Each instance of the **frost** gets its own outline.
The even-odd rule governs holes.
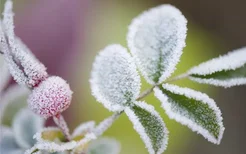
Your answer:
[[[222,121],[221,112],[214,101],[205,94],[186,88],[181,88],[175,85],[163,84],[163,85],[154,89],[155,95],[161,102],[162,106],[165,110],[169,118],[173,119],[182,124],[188,126],[192,130],[197,132],[203,136],[209,141],[216,144],[219,144],[223,135],[224,127]]]
[[[119,112],[116,113],[109,117],[105,119],[97,125],[95,129],[94,128],[93,133],[97,136],[101,136],[105,131],[106,130],[111,126],[116,119],[118,119],[118,117],[119,117],[121,113]]]
[[[66,122],[64,118],[61,114],[57,114],[59,115],[53,116],[53,119],[56,124],[62,131],[68,140],[71,140],[71,136],[69,132],[69,129]]]
[[[136,18],[134,19],[129,27],[128,38],[127,36],[128,45],[133,56],[134,57],[138,67],[145,78],[152,85],[160,83],[170,76],[175,69],[176,64],[178,63],[181,55],[183,47],[185,46],[185,42],[187,27],[186,28],[187,21],[179,10],[173,6],[169,5],[162,5],[155,8],[153,8],[141,14]]]
[[[133,124],[135,130],[139,133],[141,138],[145,144],[150,154],[161,154],[166,148],[168,140],[168,131],[165,125],[160,116],[155,110],[153,106],[149,105],[144,102],[135,102],[135,106],[131,107],[126,107],[125,112]]]
[[[101,51],[94,62],[90,81],[91,85],[92,93],[98,101],[102,103],[106,108],[112,111],[120,111],[124,109],[124,107],[128,105],[138,97],[140,90],[140,78],[137,72],[133,59],[130,55],[125,48],[120,45],[110,45]]]
[[[108,138],[100,138],[96,140],[91,142],[89,145],[87,154],[119,154],[120,152],[121,146],[120,148],[120,143],[114,139]]]
[[[243,47],[245,48],[238,49],[225,55],[213,59],[203,63],[195,67],[191,68],[188,72],[189,76],[190,74],[190,79],[195,81],[201,83],[211,84],[217,86],[229,87],[239,85],[246,84],[246,47]]]
[[[72,150],[77,144],[77,142],[75,141],[69,141],[71,142],[62,143],[48,142],[44,142],[38,143],[35,145],[38,149],[43,150],[49,151],[52,152],[60,152],[68,150]]]
[[[75,141],[63,142],[61,141],[65,138],[64,137],[62,133],[59,128],[53,127],[50,127],[42,129],[40,132],[39,132],[34,135],[34,138],[39,142],[34,146],[37,148],[41,150],[46,150],[52,152],[59,152],[67,150],[71,150],[75,148],[77,144],[77,142]]]
[[[6,1],[3,14],[4,18],[3,19],[3,23],[1,22],[0,30],[1,42],[1,46],[0,50],[4,51],[4,56],[9,68],[10,72],[16,81],[20,84],[24,85],[24,84],[30,87],[34,87],[46,78],[47,78],[48,74],[47,74],[45,66],[39,62],[27,47],[22,43],[20,39],[15,36],[14,31],[13,15],[12,8],[13,6],[12,1],[8,0],[9,1]]]
[[[47,127],[45,128],[44,128],[35,134],[33,137],[35,139],[39,142],[43,142],[52,141],[59,139],[59,140],[64,137],[60,129],[56,127]]]
[[[0,21],[0,49],[4,54],[5,61],[7,65],[9,70],[13,77],[16,81],[17,82],[22,85],[26,85],[25,84],[27,81],[27,79],[25,75],[20,69],[19,67],[14,60],[13,56],[11,55],[9,47],[6,39],[5,36],[3,29],[3,24],[1,20]]]
[[[17,113],[13,121],[12,128],[13,126],[13,131],[15,135],[16,142],[23,148],[25,149],[29,148],[33,145],[35,144],[35,140],[33,140],[33,136],[36,132],[41,130],[43,128],[44,124],[44,120],[40,117],[36,115],[28,109],[24,108]]]
[[[80,135],[86,135],[84,134],[90,132],[94,129],[95,125],[95,122],[93,121],[88,121],[90,122],[86,122],[81,124],[77,127],[75,129],[72,134],[72,138],[73,138]]]
[[[18,98],[23,97],[21,96],[26,96],[30,93],[29,89],[28,89],[24,87],[22,87],[18,85],[14,85],[10,87],[9,87],[1,97],[0,108],[0,124],[2,124],[4,115],[5,115],[7,107],[13,103],[21,103],[18,101],[19,102],[14,101]]]
[[[46,80],[42,82],[39,86],[34,88],[31,94],[28,99],[28,105],[30,109],[37,114],[38,114],[46,118],[57,115],[58,114],[62,112],[68,108],[71,102],[72,96],[72,92],[69,86],[66,81],[59,77],[53,76],[51,77],[50,77]]]
[[[4,63],[2,58],[0,54],[0,74],[1,72],[0,77],[0,96],[1,98],[1,94],[3,90],[9,81],[10,80],[10,76],[6,63]],[[2,62],[2,66],[1,64]]]

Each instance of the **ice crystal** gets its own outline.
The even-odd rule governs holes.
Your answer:
[[[176,64],[179,62],[180,57],[182,53],[182,50],[185,45],[185,41],[187,28],[186,27],[187,21],[179,10],[173,6],[169,5],[162,5],[157,7],[143,13],[134,19],[129,27],[128,37],[127,38],[129,47],[131,52],[137,63],[137,65],[143,75],[147,81],[151,84],[161,83],[164,80],[171,75],[171,74],[175,69]]]
[[[77,127],[75,129],[72,134],[72,138],[73,138],[80,135],[84,135],[86,133],[90,132],[94,129],[95,125],[95,122],[93,121],[88,121],[90,122],[86,122],[81,124]]]
[[[41,82],[39,86],[34,88],[31,94],[28,99],[28,104],[31,109],[36,113],[46,118],[57,115],[58,114],[62,112],[68,108],[71,102],[72,96],[72,92],[70,89],[69,85],[63,79],[59,77],[53,76],[54,77],[49,77],[49,78],[42,82]]]
[[[20,84],[24,84],[30,87],[32,87],[36,86],[42,81],[46,78],[48,77],[45,66],[39,62],[26,46],[22,43],[20,39],[15,36],[14,31],[13,13],[12,10],[13,5],[11,0],[7,0],[5,4],[3,15],[4,17],[0,27],[1,46],[0,50],[4,52],[4,55],[9,68],[10,72],[16,81]]]
[[[189,70],[188,73],[190,75],[190,79],[198,82],[201,83],[211,84],[217,86],[229,87],[239,85],[246,84],[246,47],[243,47],[245,48],[238,49],[227,54],[213,59],[203,63]]]
[[[163,107],[170,118],[175,120],[180,123],[187,126],[192,130],[197,132],[202,135],[212,143],[219,144],[224,132],[224,127],[222,121],[221,112],[217,106],[213,99],[209,98],[207,95],[200,92],[195,91],[191,89],[178,87],[178,86],[167,84],[163,84],[162,87],[157,87],[154,89],[155,95],[161,102]]]
[[[162,119],[159,114],[155,110],[153,106],[149,105],[144,102],[135,102],[135,106],[131,107],[126,107],[125,112],[133,124],[134,128],[139,134],[150,154],[162,154],[163,152],[166,148],[168,140],[168,131]]]
[[[112,111],[119,111],[124,109],[124,107],[128,105],[138,97],[140,90],[140,78],[137,72],[136,67],[132,58],[125,48],[120,45],[110,45],[101,51],[94,62],[90,81],[91,85],[92,93],[98,101],[102,103],[106,108]]]

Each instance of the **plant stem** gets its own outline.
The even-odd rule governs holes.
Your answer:
[[[109,128],[110,128],[113,123],[117,118],[118,120],[118,118],[123,112],[122,110],[121,112],[117,112],[115,113],[109,117],[105,119],[101,122],[100,122],[93,132],[96,136],[100,136]]]
[[[141,93],[137,99],[136,100],[138,101],[149,95],[151,93],[152,93],[154,88],[159,86],[165,83],[168,83],[183,79],[189,76],[187,75],[189,74],[183,73],[185,74],[182,74],[173,78],[167,80],[159,84],[157,84],[148,89]]]
[[[65,120],[61,114],[57,114],[59,115],[53,116],[53,119],[54,121],[61,130],[68,141],[72,140],[71,139],[71,135],[70,135],[68,126]]]

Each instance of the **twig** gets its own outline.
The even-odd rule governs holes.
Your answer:
[[[61,114],[57,114],[59,115],[53,116],[53,119],[54,121],[61,130],[68,141],[72,140],[71,139],[71,136],[69,132],[69,129],[65,120]]]

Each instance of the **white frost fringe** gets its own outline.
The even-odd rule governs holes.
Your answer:
[[[242,48],[238,49],[228,53],[228,54],[218,57],[203,63],[190,69],[188,72],[189,75],[208,75],[212,74],[216,72],[234,70],[243,66],[246,65],[246,46]],[[237,77],[229,79],[224,80],[212,79],[214,78],[209,79],[205,79],[197,77],[195,77],[189,76],[190,79],[200,83],[211,84],[217,86],[221,86],[227,88],[233,86],[246,84],[246,79],[245,77],[241,77],[237,78]]]
[[[185,46],[185,42],[187,29],[187,20],[178,9],[171,5],[161,5],[144,12],[134,19],[130,25],[127,37],[128,46],[136,62],[139,69],[143,75],[147,82],[153,85],[156,84],[153,80],[153,75],[160,71],[162,71],[158,83],[160,83],[170,76],[175,69],[175,67],[179,61],[182,54],[182,50]],[[161,58],[162,60],[161,66],[165,68],[165,70],[160,70],[159,67],[159,62]]]
[[[139,120],[139,117],[137,117],[133,110],[129,107],[128,106],[125,110],[126,115],[128,116],[130,120],[133,124],[135,130],[139,133],[141,138],[145,144],[145,145],[148,150],[150,154],[161,154],[164,152],[167,146],[168,140],[168,133],[169,133],[162,119],[158,113],[159,112],[156,112],[153,106],[149,105],[144,102],[135,102],[136,105],[141,108],[147,111],[153,115],[159,120],[163,127],[164,131],[159,133],[164,133],[164,137],[162,141],[160,141],[162,146],[160,149],[158,149],[157,153],[155,153],[155,151],[153,148],[153,144],[152,146],[151,140],[148,136],[145,130],[145,129]]]
[[[168,98],[158,87],[154,88],[154,93],[157,98],[161,101],[162,105],[170,119],[173,119],[182,124],[187,126],[193,131],[197,132],[203,136],[209,141],[215,144],[220,144],[220,142],[223,136],[224,130],[225,129],[222,122],[223,118],[222,118],[220,109],[216,106],[216,104],[213,99],[209,98],[206,94],[192,90],[193,89],[183,88],[169,84],[162,84],[163,88],[175,94],[182,95],[183,95],[189,98],[197,100],[209,105],[210,108],[213,109],[216,115],[216,120],[220,127],[220,130],[219,135],[217,140],[208,130],[207,130],[193,121],[187,117],[185,116],[185,112],[184,110],[184,115],[179,114],[172,110],[172,102],[168,102]],[[184,109],[180,109],[181,111]]]

